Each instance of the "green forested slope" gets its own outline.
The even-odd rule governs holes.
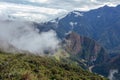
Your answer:
[[[28,54],[11,54],[0,52],[0,80],[106,80],[106,79],[94,74],[84,70],[78,66],[76,64],[72,63],[71,64],[64,60],[59,61],[52,57],[44,57]]]

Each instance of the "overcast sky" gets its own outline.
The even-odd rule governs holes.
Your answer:
[[[116,6],[116,5],[120,4],[120,0],[0,0],[0,17],[1,17],[5,16],[5,18],[7,18],[6,16],[8,16],[8,15],[14,17],[21,18],[19,19],[33,20],[41,22],[47,21],[53,19],[57,17],[62,16],[66,14],[71,11],[75,10],[86,11],[92,9],[93,9],[106,5],[112,6]]]

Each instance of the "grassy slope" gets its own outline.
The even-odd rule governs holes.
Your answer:
[[[72,63],[71,64],[67,64],[67,61],[59,61],[52,57],[44,57],[27,54],[9,54],[1,52],[0,53],[0,80],[107,80],[103,78],[87,71],[85,71],[76,65]]]

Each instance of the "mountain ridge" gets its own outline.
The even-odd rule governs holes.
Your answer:
[[[120,17],[119,13],[120,15],[119,7],[120,5],[119,5],[115,7],[111,7],[107,6],[101,7],[97,9],[91,10],[86,12],[76,11],[71,12],[63,18],[59,20],[56,21],[56,23],[52,22],[49,22],[44,25],[48,27],[50,26],[48,25],[52,25],[53,26],[52,29],[56,30],[56,31],[60,37],[64,37],[66,33],[70,32],[68,31],[73,31],[83,36],[91,38],[95,40],[104,47],[110,52],[115,53],[119,53],[120,47],[119,47],[120,42],[119,38],[120,39],[119,33],[120,25],[119,27],[120,23]]]

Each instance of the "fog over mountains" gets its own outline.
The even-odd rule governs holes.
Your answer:
[[[39,30],[33,26],[33,24],[29,22],[23,21],[25,22],[17,20],[15,21],[0,21],[0,41],[1,45],[0,46],[4,51],[5,48],[7,52],[16,51],[20,52],[21,51],[26,51],[37,54],[41,54],[42,56],[42,52],[43,54],[45,50],[49,50],[54,52],[59,46],[60,41],[59,40],[56,36],[56,35],[55,31],[51,30],[47,32],[39,32]],[[11,48],[10,45],[14,47],[15,48]]]
[[[120,57],[120,4],[120,0],[115,1],[113,0],[86,0],[88,1],[80,0],[15,0],[0,0],[0,52],[4,51],[7,52],[18,52],[22,53],[23,52],[28,53],[39,54],[40,56],[52,54],[53,55],[59,60],[59,55],[61,57],[60,58],[67,57],[69,63],[72,63],[69,61],[71,61],[80,66],[84,69],[90,70],[90,72],[94,72],[110,78],[112,80],[120,80],[120,66],[119,68],[120,62],[119,63]],[[31,60],[30,63],[32,63]]]

